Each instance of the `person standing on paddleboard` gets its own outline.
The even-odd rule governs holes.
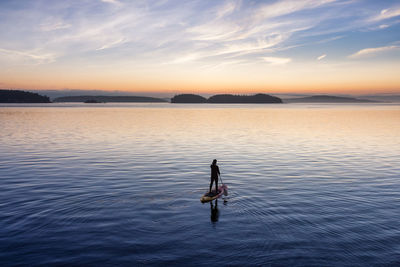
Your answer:
[[[218,175],[220,175],[219,167],[216,165],[217,161],[215,158],[210,166],[211,170],[211,176],[210,189],[209,191],[211,192],[212,187],[214,180],[215,182],[216,193],[218,193]]]

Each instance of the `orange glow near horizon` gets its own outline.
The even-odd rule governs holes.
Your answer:
[[[168,94],[185,93],[207,94],[222,93],[244,94],[259,93],[320,93],[359,94],[388,93],[400,93],[400,77],[397,73],[397,69],[400,69],[400,64],[387,64],[386,68],[382,68],[382,64],[378,67],[357,65],[345,66],[341,69],[327,65],[312,65],[305,63],[297,66],[262,66],[255,64],[246,68],[200,69],[196,66],[191,69],[159,69],[140,71],[124,72],[110,69],[93,71],[82,68],[64,70],[38,67],[35,71],[22,71],[1,77],[2,82],[1,87],[5,89],[23,89],[38,90],[71,89],[94,90],[160,93]]]

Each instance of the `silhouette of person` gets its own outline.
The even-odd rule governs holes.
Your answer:
[[[215,191],[217,195],[218,193],[218,175],[220,175],[219,167],[216,165],[217,161],[215,158],[210,166],[211,170],[211,179],[209,192],[211,193],[211,189],[212,189],[213,182],[215,182]]]
[[[217,222],[219,218],[219,213],[217,204],[218,200],[216,198],[215,203],[215,207],[212,202],[212,200],[210,203],[211,215],[210,217],[212,222]]]

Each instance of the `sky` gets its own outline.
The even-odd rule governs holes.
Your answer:
[[[60,89],[115,90],[136,92],[191,93],[342,93],[355,94],[378,93],[400,93],[400,1],[396,0],[233,0],[229,1],[215,0],[71,0],[65,1],[43,0],[0,0],[0,88],[22,89]]]

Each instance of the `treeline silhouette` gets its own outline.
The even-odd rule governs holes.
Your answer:
[[[181,95],[176,95],[172,98],[171,99],[171,103],[207,103],[207,99],[204,97],[199,95],[191,94],[179,94]]]
[[[212,96],[207,99],[199,95],[191,94],[179,94],[181,95],[176,95],[171,99],[171,103],[234,103],[232,104],[239,103],[282,103],[282,99],[270,95],[264,94],[247,95],[243,95],[221,94]]]
[[[49,98],[50,97],[40,95],[36,93],[29,92],[18,90],[4,90],[0,89],[0,103],[49,103],[51,102]]]

